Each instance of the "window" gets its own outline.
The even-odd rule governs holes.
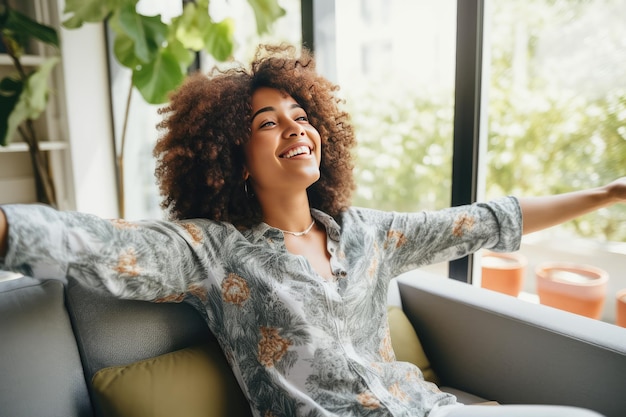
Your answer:
[[[322,71],[341,86],[357,131],[358,147],[356,205],[405,211],[436,208],[508,194],[525,195],[551,194],[603,184],[622,175],[626,160],[626,76],[622,70],[626,61],[626,27],[622,24],[626,3],[618,0],[569,1],[535,0],[527,2],[507,1],[369,1],[364,3],[353,1],[324,1],[323,21],[316,12],[315,55],[323,59]],[[626,285],[621,269],[626,260],[625,207],[614,207],[549,230],[524,237],[522,252],[529,258],[524,289],[536,303],[534,268],[545,259],[589,263],[609,271],[610,279],[602,319],[613,323],[616,291]],[[480,283],[480,255],[476,262],[452,263],[448,275],[463,278],[475,270],[475,285]],[[385,18],[373,18],[373,11],[385,9]]]
[[[330,31],[327,22],[332,21],[327,14],[322,29],[323,33],[315,38],[315,55],[324,57],[320,70],[341,87],[340,93],[346,100],[346,106],[352,117],[358,140],[355,175],[358,186],[353,203],[358,206],[401,211],[442,208],[450,205],[451,165],[453,125],[455,32],[456,2],[451,0],[432,2],[370,0],[364,3],[352,1],[337,1],[333,10],[336,24]],[[430,267],[447,275],[447,264]]]
[[[487,24],[485,48],[490,59],[485,63],[487,92],[487,147],[485,155],[485,193],[488,198],[503,194],[532,195],[554,194],[603,184],[623,175],[626,164],[626,73],[622,70],[626,64],[626,27],[622,24],[626,12],[626,3],[618,0],[570,1],[537,0],[528,2],[506,1],[490,1],[485,18]],[[626,285],[623,267],[626,263],[626,209],[622,206],[614,206],[539,233],[525,236],[521,252],[528,260],[524,290],[531,294],[536,292],[534,269],[544,262],[555,261],[597,266],[609,273],[609,279],[603,318],[613,323],[615,310],[615,293]]]

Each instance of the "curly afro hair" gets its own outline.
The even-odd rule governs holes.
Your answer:
[[[284,45],[274,46],[262,45],[258,49],[249,69],[239,67],[221,71],[215,68],[207,75],[197,73],[189,76],[180,88],[171,95],[169,104],[159,111],[165,117],[157,127],[163,133],[157,142],[153,152],[156,159],[156,175],[162,197],[161,207],[166,210],[171,219],[205,218],[231,223],[240,228],[248,228],[262,220],[261,208],[255,198],[247,197],[244,185],[244,146],[251,136],[251,96],[259,87],[271,87],[289,94],[304,108],[311,124],[318,130],[322,139],[322,154],[319,180],[307,189],[311,207],[322,210],[335,218],[349,206],[354,188],[353,167],[351,150],[356,142],[348,114],[340,108],[341,100],[334,94],[340,88],[316,73],[314,57],[305,49],[298,58],[293,47]]]

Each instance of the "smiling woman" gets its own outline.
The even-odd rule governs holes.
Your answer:
[[[354,189],[352,151],[355,142],[354,134],[347,115],[340,107],[340,100],[333,94],[337,87],[316,73],[313,57],[305,51],[299,57],[295,57],[295,48],[267,46],[260,48],[248,71],[239,68],[223,71],[213,70],[209,77],[200,74],[192,75],[172,97],[169,105],[161,111],[166,117],[159,127],[166,132],[156,145],[154,154],[157,158],[157,174],[163,199],[162,207],[168,210],[172,218],[194,218],[201,217],[230,222],[241,228],[255,224],[263,219],[259,198],[271,198],[264,191],[281,183],[288,188],[287,180],[293,181],[303,174],[301,185],[311,206],[334,216],[348,207]],[[310,147],[312,154],[289,159],[279,157],[300,146]],[[286,230],[302,230],[310,224],[309,214],[306,221],[301,220],[299,225],[275,224]],[[259,178],[258,164],[277,169]],[[257,149],[266,156],[251,157],[249,149]],[[289,194],[285,188],[282,194],[271,197],[283,201]],[[248,199],[253,189],[256,197]],[[316,172],[319,180],[313,182]],[[315,164],[304,164],[315,160]]]
[[[464,255],[483,248],[509,252],[519,247],[522,232],[536,230],[626,199],[626,178],[595,189],[533,199],[506,197],[482,203],[427,212],[397,212],[349,207],[353,185],[350,153],[355,138],[346,113],[339,108],[335,85],[316,74],[311,54],[294,55],[291,48],[262,48],[250,70],[242,68],[191,77],[173,97],[160,127],[166,132],[156,145],[157,174],[172,221],[112,221],[74,212],[63,212],[40,206],[3,206],[0,227],[0,268],[64,280],[68,275],[84,284],[104,289],[120,298],[162,302],[187,302],[200,311],[225,354],[255,416],[342,417],[388,416],[435,417],[490,415],[488,410],[460,405],[455,396],[425,380],[420,369],[412,363],[395,360],[387,317],[387,294],[391,279],[415,267]],[[546,416],[595,416],[590,411],[540,407],[535,414]],[[504,406],[492,416],[529,416],[530,409]]]

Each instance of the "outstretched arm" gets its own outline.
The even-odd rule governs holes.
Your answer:
[[[527,234],[547,228],[573,219],[584,214],[621,202],[626,202],[626,176],[601,187],[545,197],[528,197],[519,199],[523,216],[523,233]]]
[[[109,220],[85,213],[55,210],[45,205],[0,205],[0,268],[30,276],[37,279],[56,279],[65,280],[70,277],[84,284],[107,289],[117,297],[148,300],[182,300],[181,296],[197,286],[200,281],[217,275],[210,272],[221,266],[220,251],[227,236],[232,230],[220,225],[202,221],[192,222],[140,221]],[[215,256],[208,256],[202,252],[205,244],[215,249]]]

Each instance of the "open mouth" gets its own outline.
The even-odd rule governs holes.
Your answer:
[[[294,148],[289,149],[288,151],[284,153],[279,156],[280,158],[289,159],[302,155],[310,155],[312,151],[308,146],[302,145],[303,146],[298,146]]]

